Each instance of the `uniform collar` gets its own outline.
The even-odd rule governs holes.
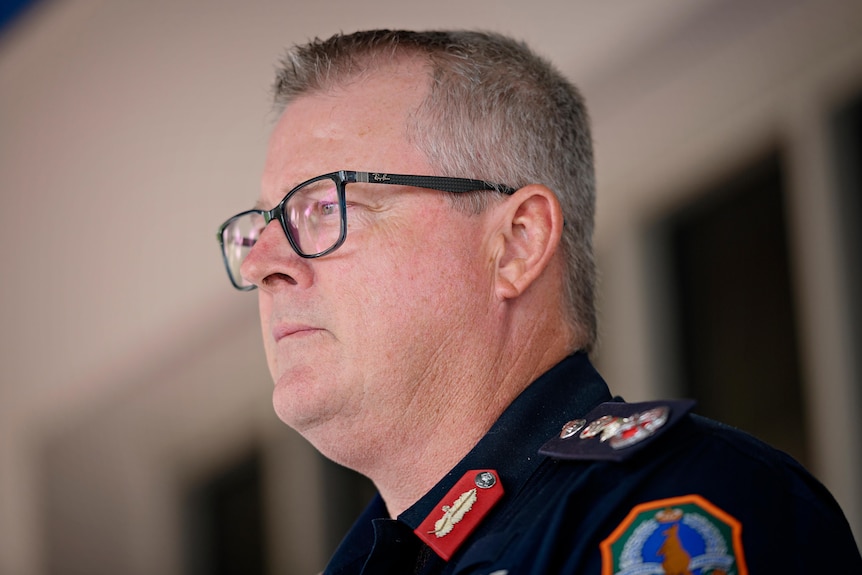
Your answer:
[[[415,504],[403,512],[397,519],[414,529],[437,507],[443,497],[466,472],[473,469],[496,469],[506,492],[502,505],[522,488],[544,458],[538,454],[539,449],[552,437],[557,434],[566,422],[584,415],[597,405],[613,399],[605,383],[590,363],[586,353],[578,352],[564,359],[526,388],[504,412],[483,438],[446,476]]]
[[[351,528],[336,550],[325,571],[325,575],[336,575],[340,573],[358,573],[368,556],[374,544],[375,536],[374,522],[387,520],[388,514],[385,504],[378,492],[374,497]]]
[[[564,359],[526,388],[504,412],[483,438],[461,461],[422,498],[398,517],[398,521],[413,530],[417,528],[427,516],[439,506],[441,500],[466,472],[473,469],[496,469],[506,492],[501,507],[518,493],[544,459],[538,452],[548,439],[558,434],[565,423],[575,418],[582,417],[598,404],[612,399],[606,384],[592,366],[585,352],[578,352]],[[381,497],[377,495],[362,514],[337,550],[326,572],[335,574],[350,565],[364,560],[374,544],[374,522],[387,518],[387,511]]]

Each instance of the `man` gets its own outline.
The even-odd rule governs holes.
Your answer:
[[[371,478],[380,493],[349,533],[327,568],[327,573],[755,573],[862,572],[862,561],[843,515],[827,491],[791,459],[742,434],[689,414],[690,402],[658,402],[636,405],[615,401],[587,358],[596,336],[592,247],[594,192],[591,143],[581,95],[557,72],[519,43],[491,33],[372,31],[318,40],[289,51],[274,86],[280,117],[271,139],[258,207],[227,220],[219,234],[230,279],[240,289],[258,288],[261,319],[277,414],[326,456]]]

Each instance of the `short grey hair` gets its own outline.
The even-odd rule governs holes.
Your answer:
[[[592,244],[595,206],[595,183],[592,145],[588,116],[582,95],[558,70],[523,43],[497,33],[473,31],[429,31],[371,30],[319,39],[291,48],[283,59],[274,84],[274,103],[279,112],[297,96],[329,89],[373,71],[396,59],[418,57],[429,66],[430,92],[407,126],[407,136],[424,154],[441,175],[487,180],[516,188],[531,184],[544,184],[555,193],[561,204],[565,221],[561,246],[566,260],[565,305],[570,323],[581,336],[583,349],[590,350],[596,341],[597,325],[594,299],[596,276]],[[452,200],[463,209],[480,212],[493,195],[483,191],[463,199],[459,193]]]

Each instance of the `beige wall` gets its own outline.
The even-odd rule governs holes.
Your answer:
[[[270,386],[257,339],[253,296],[233,293],[223,275],[213,232],[223,218],[253,203],[270,123],[267,91],[274,63],[285,45],[317,35],[375,26],[478,26],[518,34],[554,60],[585,91],[594,121],[600,199],[597,244],[603,274],[600,363],[614,390],[633,400],[662,394],[663,365],[659,360],[660,311],[649,306],[650,266],[641,249],[645,224],[687,199],[683,195],[779,141],[790,154],[791,243],[816,472],[839,497],[859,534],[862,523],[859,429],[854,410],[852,343],[846,337],[846,292],[835,230],[834,184],[825,123],[833,107],[862,88],[862,3],[838,0],[676,2],[668,0],[599,2],[486,0],[416,4],[391,1],[248,2],[81,0],[45,3],[0,38],[0,259],[3,272],[0,326],[0,573],[36,575],[52,564],[47,551],[63,544],[82,559],[64,572],[180,573],[175,502],[183,483],[254,443],[267,444],[269,473],[291,488],[273,496],[290,508],[313,499],[315,459],[304,444],[278,423],[269,406]],[[312,538],[282,547],[275,564],[310,571],[322,560]],[[58,534],[45,510],[52,498],[76,502],[67,512],[87,518],[79,534]],[[277,513],[272,519],[278,533],[297,533],[289,518]],[[110,534],[111,545],[100,547],[87,534]]]

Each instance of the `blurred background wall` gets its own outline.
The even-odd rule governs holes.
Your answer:
[[[67,574],[308,573],[318,570],[371,491],[363,480],[321,458],[273,415],[253,296],[232,291],[222,269],[214,233],[221,220],[253,204],[272,117],[268,92],[275,63],[286,46],[312,37],[371,27],[478,27],[512,33],[555,62],[583,90],[591,109],[597,153],[601,344],[596,359],[614,391],[633,401],[662,396],[696,396],[701,412],[731,422],[789,451],[808,466],[837,495],[859,537],[862,532],[862,394],[860,278],[862,203],[862,3],[851,0],[614,0],[484,0],[407,3],[394,0],[217,2],[200,0],[45,0],[4,5],[0,35],[0,525],[0,573],[15,575]]]

